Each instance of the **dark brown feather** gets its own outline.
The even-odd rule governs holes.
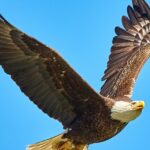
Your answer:
[[[129,18],[130,18],[132,24],[135,25],[139,25],[139,23],[135,15],[135,13],[131,6],[128,6],[127,10]]]

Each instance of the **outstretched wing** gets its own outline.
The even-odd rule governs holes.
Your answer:
[[[92,89],[58,54],[52,49],[46,46],[39,42],[35,39],[25,34],[14,27],[9,23],[0,15],[0,63],[5,71],[6,73],[10,74],[12,78],[20,87],[23,92],[41,109],[50,116],[62,122],[65,127],[69,125],[74,119],[87,111],[92,106],[94,110],[98,106],[103,108],[104,102],[103,98]]]
[[[108,64],[103,77],[102,80],[105,80],[105,82],[101,89],[101,93],[102,95],[114,98],[123,97],[130,98],[132,94],[132,90],[136,79],[139,73],[139,72],[143,65],[149,57],[150,55],[150,8],[147,3],[143,0],[133,0],[133,8],[129,6],[128,5],[127,11],[128,13],[128,17],[124,16],[122,17],[122,21],[124,28],[116,27],[115,31],[117,35],[114,37],[113,41],[113,45],[111,49],[111,53],[109,59]]]

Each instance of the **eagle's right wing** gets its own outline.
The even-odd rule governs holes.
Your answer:
[[[122,21],[124,28],[124,29],[118,27],[117,26],[115,30],[117,35],[113,40],[113,45],[111,49],[111,52],[108,63],[107,68],[103,77],[102,80],[105,80],[105,82],[101,89],[101,94],[105,96],[118,99],[117,98],[121,97],[130,98],[132,94],[132,90],[136,79],[139,73],[139,72],[143,65],[149,57],[150,55],[150,8],[147,3],[143,0],[133,0],[133,8],[129,6],[128,7],[127,12],[128,10],[128,16],[130,17],[123,16]]]

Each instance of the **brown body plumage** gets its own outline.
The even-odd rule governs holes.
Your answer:
[[[10,74],[13,80],[18,84],[20,88],[29,98],[32,101],[42,110],[50,116],[58,120],[63,124],[64,128],[69,130],[67,132],[54,138],[42,142],[29,147],[29,150],[37,150],[42,147],[43,150],[50,149],[82,150],[86,150],[88,144],[106,140],[112,137],[121,131],[128,123],[114,118],[118,118],[118,114],[110,115],[113,113],[112,109],[113,107],[115,112],[120,104],[116,104],[118,101],[132,103],[130,99],[135,81],[141,68],[150,55],[150,38],[149,34],[150,30],[150,9],[144,0],[133,0],[133,8],[129,6],[128,11],[129,18],[125,17],[122,20],[125,30],[118,27],[116,29],[117,36],[114,38],[108,65],[103,78],[105,82],[101,90],[100,94],[96,93],[65,61],[56,51],[48,47],[22,32],[13,26],[0,15],[0,63],[7,74]],[[137,108],[141,111],[142,106]]]
[[[110,110],[114,102],[110,100],[106,99],[105,104],[105,106],[101,107],[101,105],[97,103],[97,105],[98,106],[94,107],[91,105],[89,106],[88,111],[83,112],[83,114],[75,120],[71,126],[68,127],[72,130],[65,135],[65,137],[73,139],[75,138],[76,140],[76,142],[87,143],[89,144],[97,142],[106,140],[114,136],[115,135],[123,129],[126,124],[124,123],[119,122],[121,121],[112,120],[110,114]],[[104,113],[99,113],[102,112]],[[99,103],[101,103],[100,101]]]

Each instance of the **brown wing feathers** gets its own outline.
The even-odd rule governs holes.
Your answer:
[[[117,35],[113,39],[113,45],[111,49],[111,52],[108,63],[107,68],[103,77],[102,80],[105,80],[105,82],[101,89],[101,94],[105,96],[108,96],[113,98],[122,97],[130,97],[132,93],[132,89],[133,87],[138,74],[145,61],[147,60],[150,54],[149,46],[150,40],[150,20],[149,22],[150,16],[150,9],[147,3],[143,0],[133,0],[133,8],[129,5],[127,10],[129,18],[125,16],[122,17],[122,22],[124,29],[116,26],[115,31]]]
[[[19,36],[14,34],[13,32],[18,32],[8,27],[3,25],[3,28],[0,28],[0,62],[7,73],[11,74],[11,76],[16,82],[24,93],[29,96],[30,99],[35,103],[45,112],[49,115],[61,121],[65,124],[66,124],[72,120],[75,116],[74,112],[73,111],[73,106],[69,105],[64,96],[59,94],[54,85],[51,78],[46,70],[46,66],[44,63],[44,59],[40,57],[39,58],[39,54],[34,54],[30,51],[28,50],[26,45],[21,40]],[[0,22],[1,26],[3,22]],[[58,102],[58,98],[60,102],[59,104]],[[5,37],[7,37],[7,41],[6,39]],[[3,42],[2,38],[4,38]],[[18,43],[18,45],[16,44],[14,43]]]
[[[72,69],[53,49],[47,47],[33,38],[30,37],[20,31],[11,25],[1,16],[0,19],[0,63],[6,72],[11,75],[11,76],[20,87],[23,92],[40,108],[46,113],[50,116],[57,119],[63,123],[63,125],[68,126],[76,117],[81,115],[81,113],[86,113],[90,107],[96,108],[96,106],[101,107],[104,105],[104,100]]]

